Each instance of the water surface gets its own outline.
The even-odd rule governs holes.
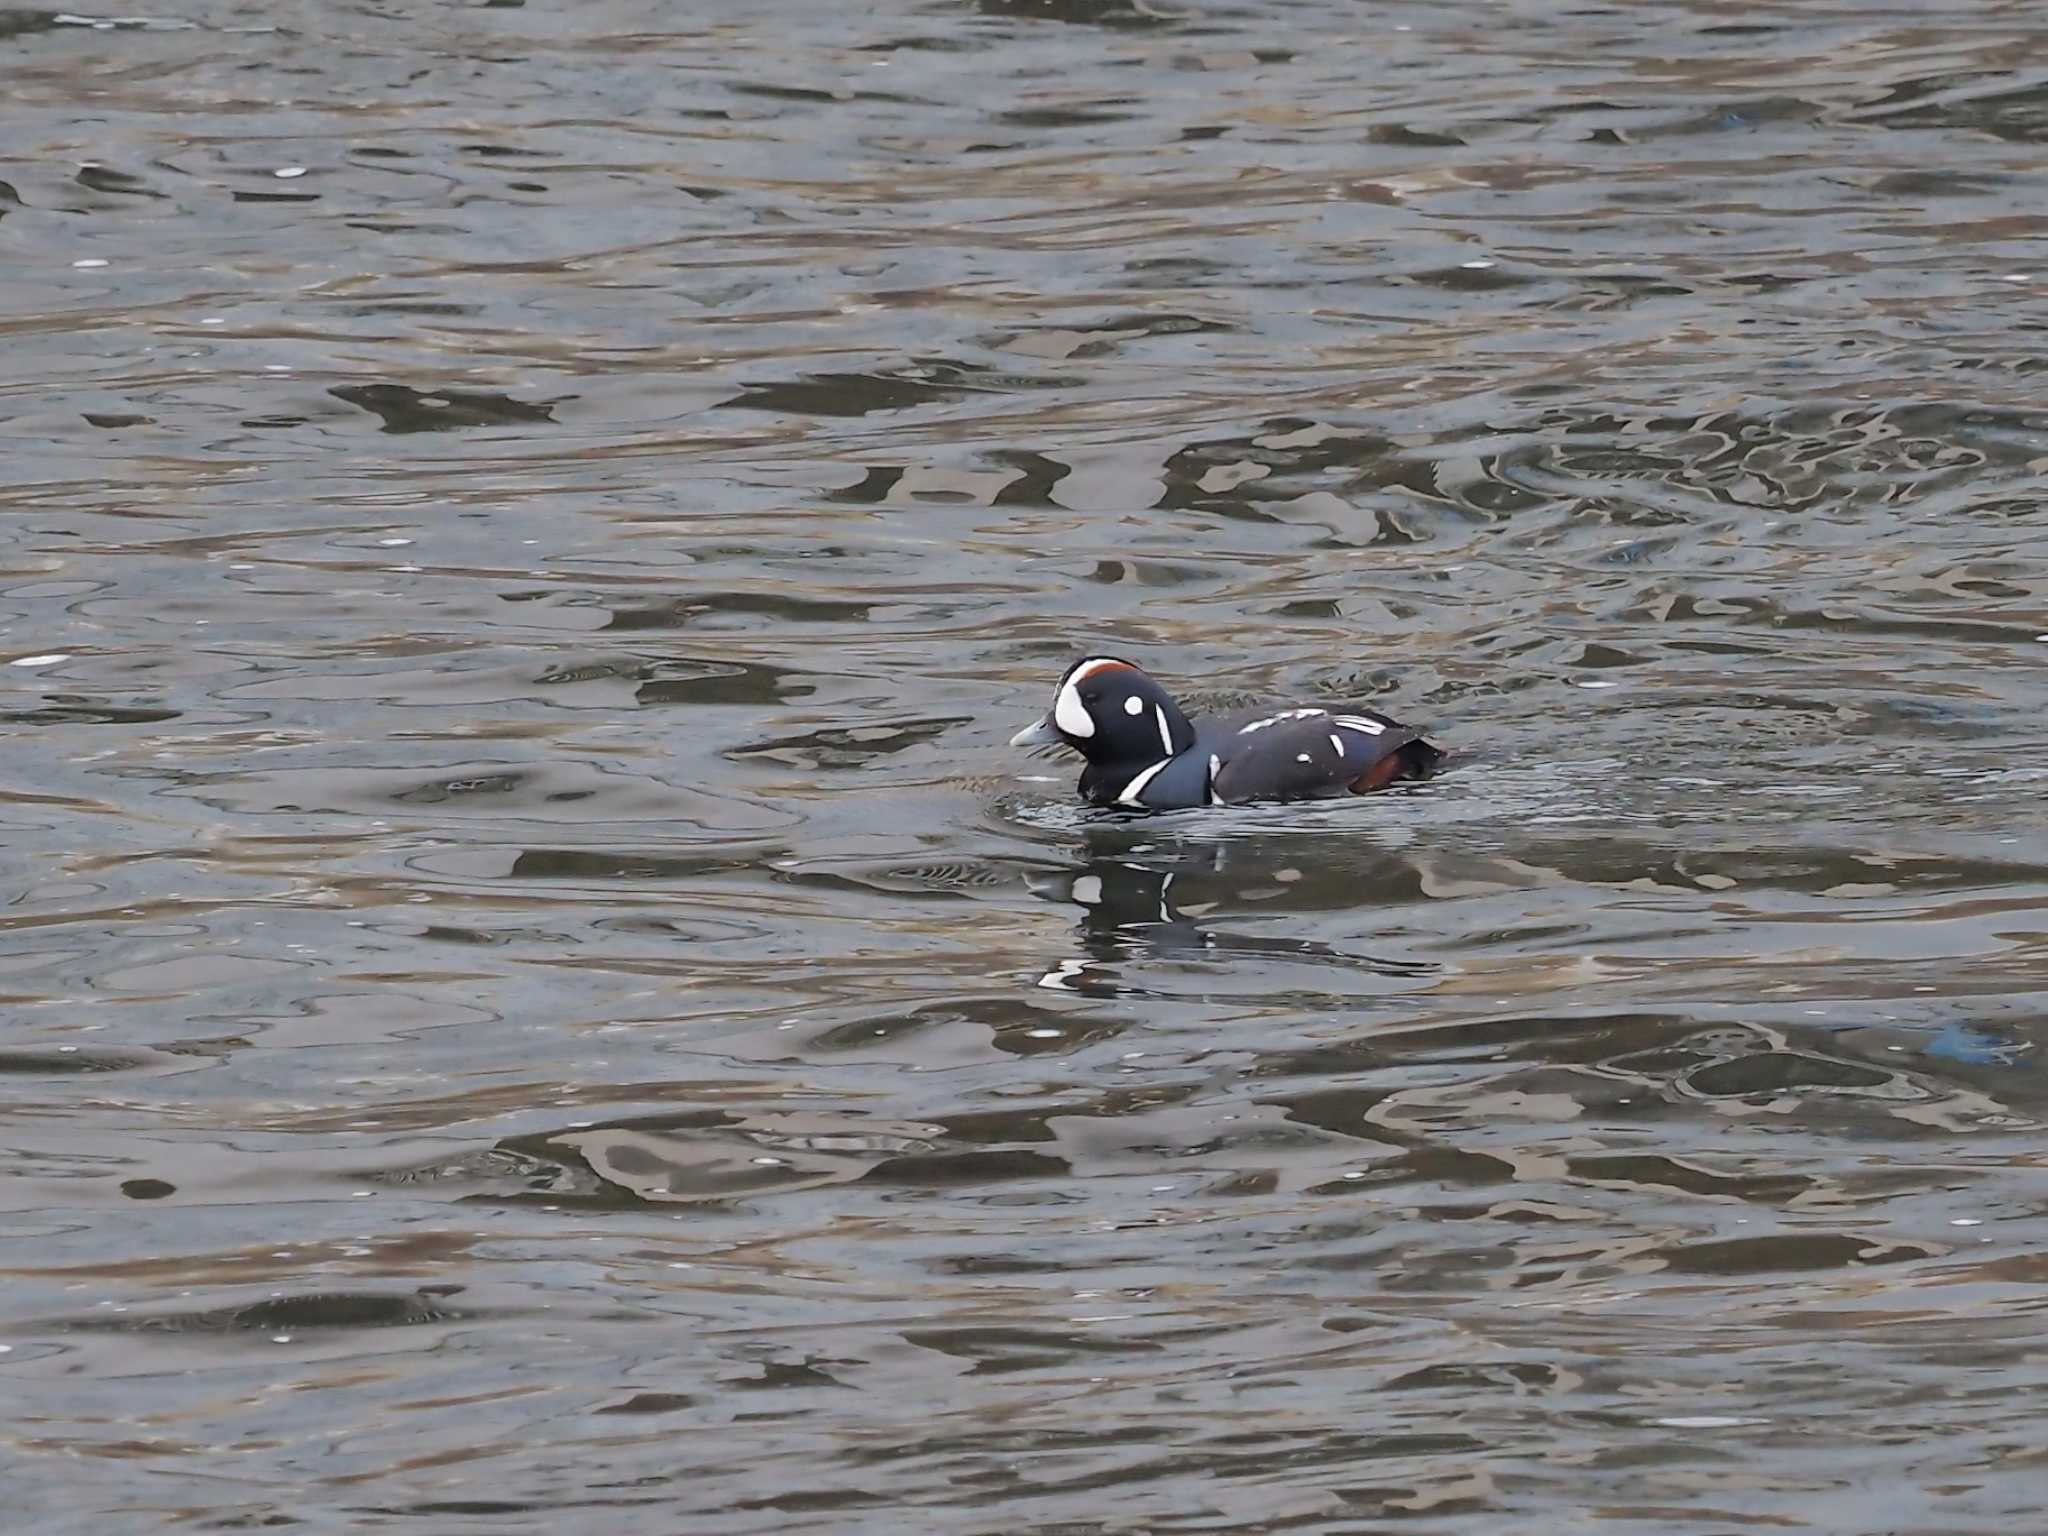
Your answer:
[[[2007,1536],[2039,1519],[2048,1231],[2040,1051],[2048,980],[2048,409],[2041,406],[2048,33],[2035,6],[1348,4],[1013,0],[875,6],[189,4],[143,17],[0,10],[0,677],[9,736],[0,767],[0,1374],[9,1501],[38,1530],[982,1532],[1787,1530]],[[1071,770],[1006,748],[1074,653],[1131,653],[1199,704],[1340,699],[1429,724],[1456,771],[1365,803],[1099,819],[1070,803]]]

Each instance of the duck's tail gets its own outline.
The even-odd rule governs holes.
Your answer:
[[[1417,736],[1383,755],[1362,775],[1348,786],[1353,794],[1371,793],[1397,782],[1426,780],[1434,776],[1448,753]]]

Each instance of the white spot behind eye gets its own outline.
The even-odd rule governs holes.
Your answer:
[[[1154,706],[1163,751],[1171,758],[1175,752],[1171,729],[1162,706]]]
[[[1053,717],[1055,725],[1068,736],[1085,739],[1095,735],[1095,723],[1082,700],[1074,683],[1070,682],[1062,687],[1057,697]]]
[[[1303,763],[1308,763],[1312,761],[1311,755],[1307,753],[1301,753],[1297,755],[1296,761]]]
[[[1143,712],[1144,706],[1142,699],[1135,695],[1125,698],[1123,707],[1125,712],[1130,715],[1135,716]]]

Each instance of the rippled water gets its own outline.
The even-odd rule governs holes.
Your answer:
[[[2048,408],[2042,407],[2047,27],[2035,5],[1153,3],[246,5],[194,0],[174,14],[105,18],[0,10],[1,668],[6,718],[0,1044],[0,1455],[13,1512],[44,1530],[1171,1532],[1236,1530],[1983,1533],[2029,1529],[2044,1502],[2048,936]],[[1071,804],[1072,772],[1005,747],[1073,653],[1125,651],[1197,701],[1364,700],[1430,727],[1457,771],[1365,802],[1102,820]]]

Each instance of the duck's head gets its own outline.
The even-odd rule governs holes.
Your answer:
[[[1132,662],[1117,657],[1091,656],[1074,662],[1059,679],[1051,712],[1011,737],[1012,746],[1069,746],[1093,763],[1152,763],[1176,756],[1194,744],[1195,730],[1162,686]]]

